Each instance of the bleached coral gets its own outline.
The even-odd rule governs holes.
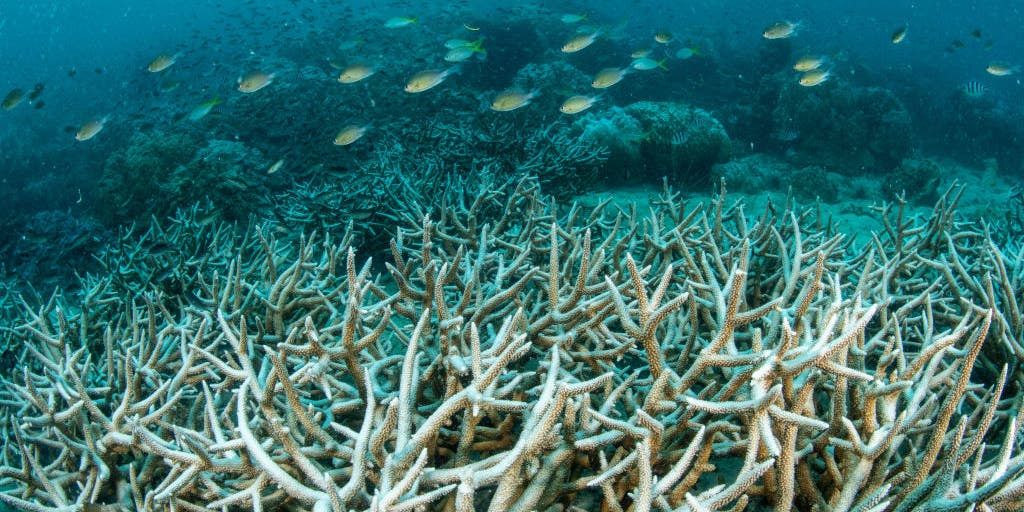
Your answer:
[[[956,224],[957,190],[948,192],[925,223],[903,218],[899,203],[880,211],[888,229],[860,250],[801,213],[766,210],[751,218],[721,197],[708,206],[687,206],[667,191],[646,218],[604,204],[593,211],[556,211],[529,181],[493,190],[406,226],[395,234],[386,280],[352,249],[350,236],[286,247],[261,228],[225,245],[207,267],[180,272],[187,295],[111,293],[112,276],[97,276],[77,313],[51,302],[25,317],[17,332],[26,340],[20,376],[3,390],[4,434],[15,440],[4,452],[4,502],[27,510],[70,509],[99,502],[139,510],[172,507],[184,510],[297,508],[307,510],[524,510],[600,506],[608,510],[713,510],[757,504],[788,510],[1020,509],[1024,479],[1019,398],[1004,392],[1021,372],[1000,362],[1006,353],[1020,358],[1021,318],[1012,282],[1021,258],[999,256],[986,233]],[[192,237],[187,231],[214,229],[187,221],[163,235]]]

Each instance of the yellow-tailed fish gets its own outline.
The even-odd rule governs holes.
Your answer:
[[[674,40],[674,36],[670,32],[666,31],[661,31],[656,33],[654,37],[655,41],[661,44],[667,44]]]
[[[590,108],[598,100],[598,96],[574,95],[565,100],[559,109],[562,113],[571,115],[580,113]]]
[[[25,96],[25,91],[19,88],[15,88],[8,92],[2,100],[2,106],[3,110],[10,110],[18,106],[23,100]]]
[[[438,70],[434,69],[421,71],[412,76],[407,83],[404,90],[409,93],[418,93],[426,91],[435,87],[444,81],[450,75],[458,71],[458,66],[454,66],[445,70]]]
[[[280,159],[269,167],[266,173],[268,174],[273,174],[280,170],[285,164],[285,159]]]
[[[563,53],[573,53],[581,51],[592,44],[600,34],[600,31],[596,31],[589,33],[579,33],[571,38],[560,48]]]
[[[780,21],[775,23],[774,23],[765,28],[762,34],[764,38],[773,40],[776,39],[783,39],[795,36],[800,23],[796,23],[788,21]]]
[[[495,111],[504,112],[515,110],[529,104],[531,100],[540,93],[536,90],[528,92],[518,88],[511,88],[501,92],[496,96],[491,105],[491,109]]]
[[[75,139],[79,141],[86,141],[91,139],[97,135],[104,127],[109,117],[105,117],[93,119],[83,124],[75,134]]]
[[[147,65],[147,70],[154,73],[166,70],[174,64],[179,56],[179,54],[170,55],[166,54],[160,54]]]
[[[688,59],[696,55],[702,55],[699,49],[695,47],[685,47],[678,50],[675,54],[676,58],[684,60]]]
[[[237,81],[238,85],[238,90],[243,93],[250,93],[255,92],[271,84],[276,75],[272,73],[265,73],[260,71],[256,71],[242,77],[239,77]]]
[[[334,139],[333,144],[340,146],[347,146],[357,141],[365,134],[369,127],[369,125],[347,125],[340,130]]]
[[[793,65],[793,69],[797,71],[804,72],[820,68],[825,62],[825,57],[818,55],[806,55],[799,58]]]
[[[197,121],[205,117],[212,110],[214,106],[220,103],[220,101],[216,96],[213,100],[202,103],[194,108],[188,115],[188,119],[191,121]]]
[[[1015,66],[1003,61],[993,61],[985,68],[990,75],[1002,77],[1011,75],[1019,71],[1019,66]]]
[[[629,68],[605,68],[598,72],[593,79],[591,86],[594,88],[602,89],[610,87],[620,82],[629,71]]]
[[[668,59],[663,59],[660,61],[656,61],[648,57],[642,57],[633,60],[630,66],[634,69],[643,71],[652,70],[656,68],[660,68],[666,71],[669,69],[663,63]]]
[[[831,76],[831,71],[826,69],[813,69],[802,74],[798,82],[802,86],[807,87],[811,87],[819,85],[827,81]]]
[[[414,17],[392,17],[385,22],[385,28],[399,28],[411,25],[417,23],[418,18]]]
[[[560,18],[563,23],[570,24],[574,24],[583,21],[587,19],[587,15],[575,14],[563,14]]]
[[[483,39],[463,45],[451,48],[446,54],[444,58],[445,61],[455,63],[462,62],[470,58],[475,55],[485,56],[487,52],[481,47]]]
[[[343,70],[338,79],[338,82],[348,84],[355,83],[367,78],[375,73],[377,71],[374,67],[364,64],[353,64]]]
[[[890,39],[893,44],[899,44],[904,41],[907,35],[908,27],[906,24],[893,31]]]

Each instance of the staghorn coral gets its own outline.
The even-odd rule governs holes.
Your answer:
[[[769,208],[751,218],[721,195],[713,204],[688,207],[667,191],[646,218],[603,204],[590,213],[574,207],[559,212],[539,194],[535,181],[523,181],[426,214],[414,209],[392,242],[387,280],[354,252],[351,236],[283,245],[262,226],[222,240],[201,264],[178,273],[189,300],[143,286],[135,295],[114,290],[114,275],[92,275],[83,304],[72,309],[54,300],[25,315],[15,332],[26,341],[20,376],[3,384],[4,434],[15,441],[5,448],[0,500],[25,510],[77,510],[89,503],[124,509],[477,510],[604,509],[739,510],[749,506],[827,510],[1018,510],[1024,497],[1024,457],[1021,453],[1020,368],[1001,362],[1024,354],[1017,276],[1022,256],[1002,255],[986,233],[961,224],[954,213],[960,190],[947,191],[928,220],[904,219],[902,202],[879,209],[887,228],[862,249],[816,225],[811,215]],[[158,234],[188,246],[199,232],[228,232],[185,212],[171,230],[146,232],[141,247]]]
[[[457,122],[445,121],[408,129],[414,142],[406,144],[393,140],[378,150],[363,169],[399,170],[408,177],[409,182],[424,181],[429,184],[435,182],[438,176],[454,175],[462,179],[472,180],[482,173],[497,182],[529,176],[540,178],[549,193],[561,198],[574,196],[594,184],[609,155],[608,149],[599,141],[581,135],[568,124],[542,122],[527,116],[528,124],[521,125],[514,119],[489,110],[470,119]],[[382,158],[386,152],[392,159]]]

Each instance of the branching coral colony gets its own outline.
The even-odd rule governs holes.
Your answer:
[[[129,293],[123,271],[92,277],[85,301],[72,311],[55,300],[29,313],[15,333],[24,343],[19,375],[4,386],[3,502],[25,510],[553,510],[813,510],[1020,510],[1024,505],[1024,457],[1021,450],[1021,368],[1007,363],[1024,355],[1020,306],[1022,255],[1003,255],[987,233],[955,223],[956,188],[945,194],[929,219],[906,219],[899,204],[879,209],[887,228],[859,248],[809,213],[765,211],[750,218],[724,198],[688,209],[668,192],[644,216],[603,205],[588,214],[575,207],[560,212],[527,181],[480,196],[471,204],[415,219],[393,240],[387,272],[380,276],[348,243],[307,239],[291,249],[259,228],[232,239],[226,229],[182,215],[164,231],[154,228],[142,238],[171,240],[183,255],[175,294],[151,283]],[[148,259],[122,250],[117,268],[146,268]]]

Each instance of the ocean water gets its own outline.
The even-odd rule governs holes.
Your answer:
[[[295,245],[314,236],[353,246],[387,280],[394,238],[426,217],[438,221],[478,198],[532,179],[557,217],[575,203],[586,209],[608,202],[639,220],[667,187],[685,204],[740,203],[752,217],[775,208],[809,212],[855,247],[867,247],[888,228],[884,206],[905,203],[906,219],[926,219],[951,190],[960,191],[949,233],[965,225],[987,233],[1011,269],[1002,277],[1007,295],[998,306],[1020,303],[1024,222],[1024,74],[1023,6],[1011,0],[972,1],[726,2],[712,0],[600,2],[213,0],[126,2],[103,0],[18,3],[0,0],[0,95],[6,95],[0,117],[0,328],[4,365],[31,366],[26,315],[56,296],[77,319],[90,286],[107,278],[140,297],[152,292],[187,309],[204,291],[188,289],[155,261],[231,260],[256,232]],[[204,229],[177,239],[162,235],[188,223]],[[990,361],[976,384],[991,384],[1000,370]],[[1005,335],[1020,347],[1021,326],[1009,321]],[[497,210],[480,210],[479,226],[497,223]],[[986,440],[994,442],[1013,428],[1002,422]],[[1014,394],[1021,362],[1009,357]],[[8,439],[3,459],[16,458],[15,444]],[[1020,408],[1005,394],[1005,417]],[[124,316],[111,316],[109,324],[124,326]],[[4,401],[7,417],[18,409]]]

